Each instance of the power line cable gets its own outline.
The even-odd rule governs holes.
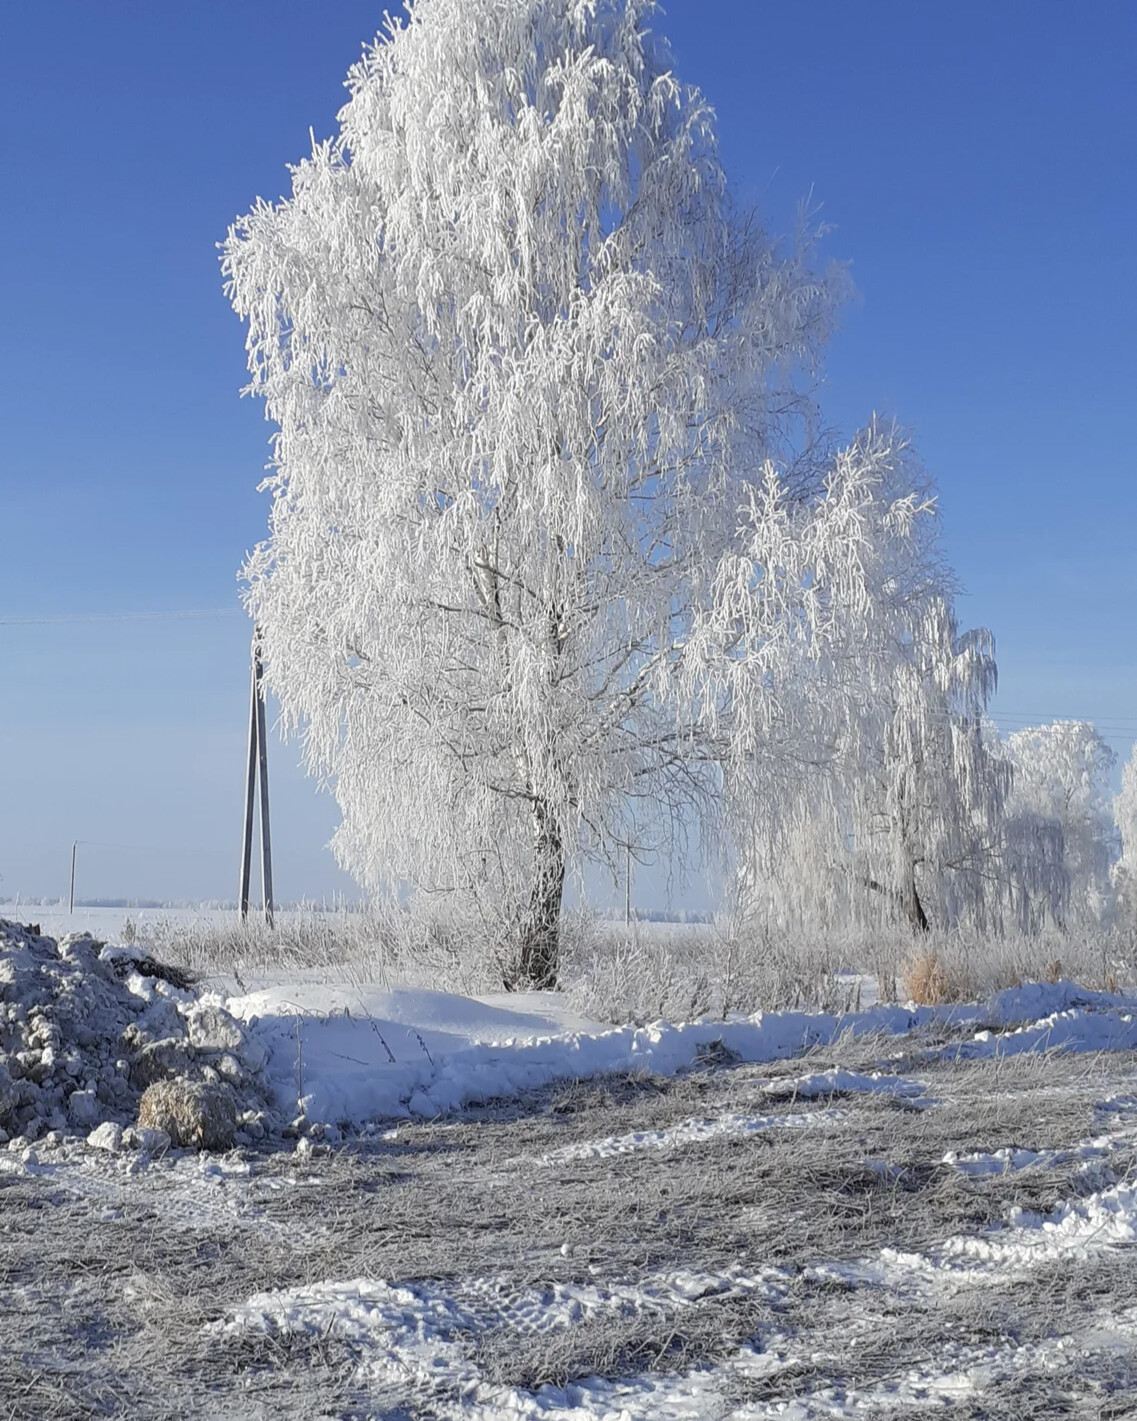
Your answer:
[[[151,854],[170,854],[188,857],[211,855],[228,859],[231,855],[228,850],[212,847],[189,846],[173,844],[154,844],[147,846],[117,844],[77,839],[72,841],[79,846],[119,852]]]
[[[1071,716],[1054,716],[1053,714],[1020,712],[1008,709],[1002,709],[986,713],[993,719],[1013,719],[1033,724],[1052,723],[1056,720],[1066,719],[1079,719]],[[1137,729],[1137,719],[1123,715],[1110,714],[1103,717],[1097,724],[1104,724],[1126,729]]]
[[[192,619],[246,615],[242,607],[226,607],[205,609],[174,609],[161,611],[105,612],[77,613],[45,616],[23,617],[0,617],[0,626],[60,625],[78,623],[107,623],[172,619]]]

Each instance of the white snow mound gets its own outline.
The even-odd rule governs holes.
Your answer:
[[[563,1001],[554,993],[470,998],[438,992],[280,985],[229,999],[226,1006],[264,1049],[268,1083],[280,1108],[306,1116],[308,1121],[341,1124],[413,1117],[429,1118],[475,1103],[515,1096],[557,1081],[630,1071],[669,1075],[694,1067],[720,1048],[745,1063],[791,1059],[848,1035],[897,1037],[919,1032],[950,1033],[953,1044],[938,1049],[970,1057],[1053,1049],[1086,1051],[1137,1049],[1137,1001],[1119,995],[1085,991],[1066,981],[1003,991],[986,1004],[948,1007],[880,1006],[854,1013],[759,1012],[747,1018],[606,1028],[567,1015]],[[802,1077],[778,1089],[802,1097],[879,1090],[918,1101],[923,1087],[891,1077],[829,1071]]]

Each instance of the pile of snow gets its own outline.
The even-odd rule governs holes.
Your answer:
[[[263,1131],[264,1102],[258,1083],[266,1053],[215,997],[198,995],[179,972],[162,966],[138,950],[108,947],[82,933],[55,940],[33,929],[0,919],[0,1141],[29,1142],[49,1131],[90,1136],[95,1146],[122,1139],[120,1127],[134,1120],[143,1090],[154,1082],[180,1077],[220,1086],[229,1091],[250,1135]]]

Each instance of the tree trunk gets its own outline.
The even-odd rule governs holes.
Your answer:
[[[903,903],[909,922],[913,929],[922,932],[930,932],[930,925],[919,895],[915,880],[915,869],[913,865],[906,874],[903,895]]]
[[[923,932],[930,932],[930,925],[916,886],[914,865],[905,876],[904,882],[901,888],[888,887],[874,879],[867,877],[863,880],[865,886],[873,891],[887,896],[904,911],[913,929]]]
[[[535,830],[535,878],[527,909],[522,920],[519,964],[515,980],[506,984],[508,988],[520,987],[541,990],[550,990],[556,988],[559,962],[559,930],[566,871],[564,849],[557,828],[552,824],[545,804],[539,800],[534,808]]]

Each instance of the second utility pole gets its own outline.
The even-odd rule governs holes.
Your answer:
[[[258,772],[260,784],[260,836],[262,856],[262,898],[265,921],[271,927],[273,923],[273,897],[265,704],[259,630],[255,628],[252,646],[252,656],[249,735],[239,897],[241,921],[247,920],[249,907],[253,833]]]

